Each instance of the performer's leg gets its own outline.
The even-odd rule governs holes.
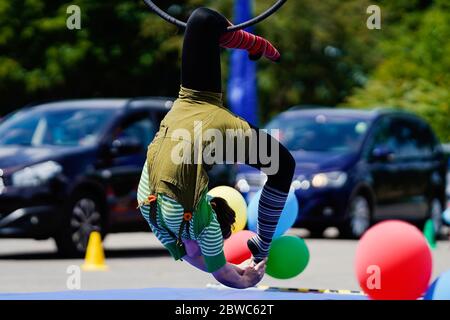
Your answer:
[[[188,20],[183,44],[181,82],[184,87],[201,91],[221,92],[220,46],[226,48],[244,49],[248,51],[251,59],[257,59],[263,56],[273,61],[279,61],[280,55],[273,45],[265,39],[242,30],[231,32],[226,32],[226,29],[231,23],[223,16],[217,12],[207,8],[198,8],[193,12]]]
[[[259,202],[258,209],[257,235],[248,241],[248,245],[254,257],[255,263],[267,257],[271,242],[279,220],[280,216],[285,204],[293,177],[295,169],[295,161],[290,152],[274,138],[264,132],[258,133],[258,149],[262,147],[262,144],[266,144],[265,150],[269,150],[272,161],[278,161],[278,170],[273,174],[268,174],[266,182],[262,190]],[[250,165],[264,171],[263,166],[259,163],[255,165],[250,163]],[[276,143],[278,152],[272,152],[271,147]],[[261,135],[266,135],[266,138],[261,138]]]
[[[267,180],[263,188],[259,202],[258,209],[257,235],[248,241],[248,245],[256,261],[257,262],[267,257],[270,245],[289,192],[295,169],[295,161],[290,152],[277,140],[266,132],[255,127],[251,126],[253,133],[249,141],[246,137],[245,143],[242,141],[237,141],[233,144],[234,150],[226,150],[232,145],[226,144],[222,153],[227,164],[230,163],[242,162],[259,170],[267,175]],[[245,145],[245,151],[243,156],[242,150],[236,150],[237,146],[242,146]]]
[[[226,30],[228,22],[222,15],[212,10],[205,8],[198,8],[193,12],[188,20],[184,39],[182,55],[181,82],[184,87],[200,91],[221,92],[221,76],[220,55],[219,38]]]

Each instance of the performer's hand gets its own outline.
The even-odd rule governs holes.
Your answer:
[[[243,270],[244,270],[249,266],[253,266],[255,265],[252,259],[252,258],[246,260],[245,261],[238,265],[237,266]]]
[[[255,265],[248,266],[245,270],[243,275],[246,279],[248,282],[247,284],[249,288],[250,287],[254,286],[261,281],[265,273],[267,258]]]
[[[246,266],[241,265],[243,264],[237,265],[232,264],[233,268],[235,269],[238,274],[242,276],[244,274],[246,267]]]

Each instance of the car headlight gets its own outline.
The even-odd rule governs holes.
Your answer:
[[[0,169],[0,194],[2,193],[5,188],[4,182],[3,179],[3,171],[4,170]]]
[[[24,187],[37,186],[42,184],[54,177],[62,171],[61,165],[56,162],[52,161],[47,161],[42,163],[36,164],[22,169],[16,172],[12,176],[12,185],[19,187]]]
[[[241,192],[248,192],[252,189],[257,188],[257,189],[262,188],[267,179],[267,175],[257,172],[259,173],[242,174],[238,174],[236,177],[236,181],[235,188]]]
[[[244,178],[242,178],[238,180],[235,187],[237,187],[235,188],[241,192],[245,193],[250,191],[250,187],[247,180]]]
[[[312,186],[316,188],[332,187],[336,188],[341,187],[346,183],[347,179],[347,174],[344,172],[338,171],[334,171],[332,172],[325,172],[316,174],[312,177],[311,182]]]
[[[307,190],[310,188],[311,184],[311,182],[304,176],[300,176],[293,180],[293,181],[291,184],[291,188],[294,190],[302,189],[303,190]]]

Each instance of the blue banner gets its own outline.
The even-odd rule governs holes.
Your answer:
[[[230,59],[230,75],[228,83],[228,102],[232,111],[246,120],[251,124],[258,125],[258,110],[257,91],[256,68],[256,63],[248,59],[248,52],[245,50],[233,50]],[[234,7],[234,23],[237,24],[249,19],[252,17],[252,0],[235,0]],[[251,28],[245,30],[251,32]]]

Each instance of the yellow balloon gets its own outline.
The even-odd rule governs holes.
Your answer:
[[[219,186],[212,189],[207,194],[214,197],[220,197],[226,200],[229,206],[235,211],[236,215],[236,221],[233,225],[232,233],[235,233],[239,231],[243,230],[247,222],[247,205],[245,200],[241,193],[235,189],[231,187],[227,186]]]

